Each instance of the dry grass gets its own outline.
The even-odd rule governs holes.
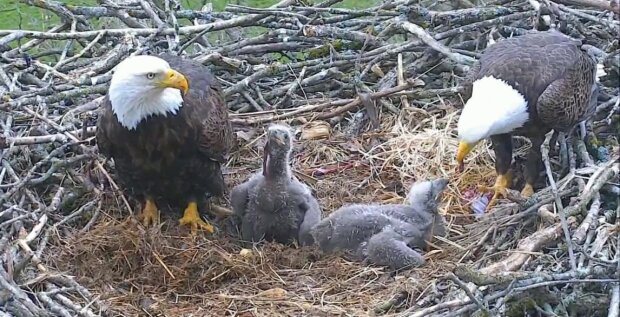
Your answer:
[[[335,256],[323,256],[313,249],[298,249],[276,244],[267,244],[254,249],[250,256],[240,256],[241,246],[233,239],[223,237],[192,239],[172,228],[146,234],[135,233],[137,228],[130,222],[109,221],[98,225],[92,232],[67,241],[52,262],[59,268],[78,276],[80,282],[102,296],[111,306],[112,311],[125,315],[141,315],[141,310],[177,317],[190,312],[199,316],[223,316],[233,311],[243,315],[261,316],[330,315],[367,315],[375,307],[403,291],[418,295],[423,289],[425,280],[444,271],[449,267],[436,265],[432,259],[427,267],[410,272],[396,280],[379,268],[364,267]]]
[[[133,219],[127,220],[120,207],[102,211],[106,215],[87,233],[71,233],[69,238],[57,241],[48,261],[49,265],[76,276],[80,282],[108,303],[110,312],[127,316],[151,315],[166,316],[300,316],[358,316],[373,315],[375,309],[393,298],[401,298],[400,306],[385,313],[389,316],[410,307],[424,294],[430,281],[454,268],[455,262],[466,253],[465,247],[449,241],[433,241],[435,246],[427,254],[427,263],[424,267],[394,274],[378,267],[366,267],[334,255],[323,255],[313,248],[296,248],[270,243],[254,246],[251,255],[239,254],[244,247],[236,238],[221,231],[214,236],[200,236],[195,239],[190,238],[184,228],[179,228],[174,219],[165,219],[160,229],[146,230]],[[299,141],[295,147],[293,164],[297,174],[313,188],[326,214],[346,203],[372,202],[401,203],[412,181],[436,177],[447,177],[452,180],[445,194],[441,210],[452,223],[452,235],[464,232],[460,224],[472,222],[462,192],[477,185],[493,183],[494,174],[491,154],[485,146],[480,146],[473,152],[464,174],[456,174],[454,158],[456,143],[454,132],[456,119],[455,109],[449,108],[448,114],[403,112],[400,117],[384,114],[382,121],[383,130],[366,133],[358,138],[346,137],[336,129],[328,139]],[[243,181],[259,166],[263,131],[255,131],[254,136],[244,143],[227,168],[226,177],[230,188]],[[115,199],[109,198],[109,205],[115,205]],[[219,221],[220,228],[224,228],[224,221]]]

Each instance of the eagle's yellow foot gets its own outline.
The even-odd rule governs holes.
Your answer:
[[[531,197],[534,193],[534,189],[532,185],[528,183],[526,183],[526,184],[521,192],[521,196],[527,198]]]
[[[213,226],[206,222],[201,219],[198,211],[196,202],[190,202],[184,212],[184,216],[179,220],[180,225],[191,225],[191,231],[192,235],[196,234],[198,229],[201,228],[211,233],[215,232]]]
[[[511,176],[508,172],[508,174],[499,174],[493,187],[481,186],[479,188],[480,190],[486,192],[494,192],[493,196],[486,208],[486,211],[490,210],[496,204],[498,199],[500,195],[505,197],[507,192],[506,189],[509,188],[511,181]]]
[[[146,199],[146,201],[142,214],[142,221],[144,226],[147,227],[151,224],[156,225],[159,221],[159,211],[156,206],[156,205],[152,199]]]

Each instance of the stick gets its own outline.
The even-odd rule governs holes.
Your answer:
[[[359,106],[361,105],[361,99],[357,98],[352,100],[346,100],[305,106],[283,114],[260,118],[243,120],[238,119],[234,119],[230,122],[246,125],[252,125],[270,122],[278,121],[296,116],[302,113],[319,111],[334,105],[341,104],[345,102],[349,102],[337,111],[344,112]],[[387,90],[368,95],[372,99],[381,98],[406,89],[412,87],[415,83],[412,81],[408,81],[405,85],[401,85]],[[317,118],[321,119],[322,115]]]
[[[404,82],[403,62],[402,57],[402,53],[399,53],[397,59],[397,84],[401,86]],[[402,95],[400,96],[401,104],[401,109],[406,109],[410,107],[409,102],[406,95]]]
[[[554,2],[557,2],[570,5],[576,5],[597,8],[603,10],[611,11],[617,14],[620,14],[620,6],[612,6],[610,2],[603,1],[599,0],[554,0]]]
[[[561,236],[563,229],[561,223],[538,231],[530,236],[519,241],[516,252],[511,255],[507,258],[501,261],[480,269],[480,272],[484,274],[498,274],[502,272],[509,272],[518,270],[531,256],[531,252],[535,252],[548,245],[556,241]]]
[[[466,284],[461,281],[457,276],[452,273],[449,273],[447,277],[449,279],[456,283],[466,294],[471,300],[473,302],[477,305],[480,310],[487,313],[488,315],[489,311],[488,308],[483,305],[475,296]]]
[[[583,193],[580,197],[578,203],[566,209],[566,214],[569,216],[580,214],[594,196],[609,180],[620,173],[620,165],[617,158],[613,158],[608,162],[600,167],[587,183]]]
[[[616,281],[612,288],[612,294],[610,302],[610,308],[608,313],[608,317],[620,317],[620,281]],[[616,268],[616,272],[620,272],[620,248],[617,246],[620,246],[620,234],[616,234],[616,250],[615,254]],[[616,209],[616,225],[620,227],[620,204]]]
[[[403,21],[401,27],[405,30],[415,35],[432,48],[437,51],[459,64],[472,65],[474,61],[474,59],[470,57],[462,55],[458,53],[453,52],[448,48],[443,45],[436,40],[423,29],[415,24],[409,22]]]
[[[77,39],[82,39],[95,38],[100,34],[111,37],[119,37],[130,33],[136,36],[147,36],[155,34],[164,35],[188,35],[198,33],[206,29],[210,29],[212,31],[216,31],[240,25],[244,25],[269,16],[265,14],[256,15],[249,15],[226,20],[201,25],[180,27],[178,31],[174,28],[167,28],[163,29],[155,28],[123,29],[110,29],[93,31],[73,32],[64,32],[52,33],[36,31],[18,30],[0,30],[0,36],[4,36],[14,34],[19,38],[27,37],[31,38],[56,40]],[[293,4],[294,0],[283,0],[271,7],[279,7]]]
[[[549,161],[549,143],[551,135],[549,133],[541,147],[542,155],[543,162],[545,167],[548,179],[552,189],[555,200],[556,205],[559,210],[559,214],[561,222],[561,226],[564,233],[565,242],[566,242],[568,249],[570,263],[572,270],[577,270],[576,260],[573,249],[570,233],[566,219],[566,215],[561,201],[558,195],[558,190],[552,173],[551,168]]]
[[[584,241],[587,233],[590,229],[599,214],[600,210],[601,203],[600,198],[600,194],[597,192],[594,196],[594,198],[589,210],[584,220],[581,224],[577,229],[573,235],[573,241],[581,245]]]

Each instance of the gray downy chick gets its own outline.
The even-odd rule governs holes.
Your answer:
[[[230,198],[234,216],[240,223],[242,239],[248,241],[257,242],[262,239],[287,244],[296,241],[301,245],[309,245],[314,244],[309,229],[321,220],[321,210],[317,200],[313,197],[310,188],[301,182],[292,174],[289,163],[292,146],[293,137],[289,128],[281,125],[271,125],[267,132],[267,139],[264,150],[262,170],[255,174],[247,181],[233,188]]]
[[[330,253],[330,252],[347,251],[352,252],[355,257],[360,260],[363,245],[374,235],[382,231],[384,227],[388,226],[394,222],[400,222],[399,220],[383,214],[376,212],[380,205],[371,205],[355,204],[339,208],[312,228],[311,232],[315,242],[323,252]]]
[[[417,226],[426,233],[424,239],[429,240],[433,236],[447,236],[447,231],[443,217],[439,214],[438,209],[441,194],[447,186],[448,180],[444,178],[438,178],[440,179],[421,181],[417,182],[412,185],[407,196],[408,205],[384,205],[382,213],[392,216]]]
[[[413,267],[421,266],[425,264],[424,256],[410,247],[412,243],[420,234],[416,227],[406,223],[404,223],[399,226],[394,227],[390,226],[385,227],[381,232],[376,234],[371,237],[365,247],[364,253],[366,261],[376,265],[387,266],[395,270]]]
[[[387,205],[369,204],[358,204],[342,207],[332,213],[312,229],[313,238],[323,252],[333,252],[341,250],[351,251],[359,259],[365,259],[375,264],[401,268],[410,265],[422,265],[424,261],[420,254],[410,247],[424,248],[432,233],[445,235],[446,231],[443,221],[437,210],[439,194],[444,190],[447,184],[447,179],[438,180],[419,182],[412,186],[408,195],[408,204],[391,204]],[[377,260],[389,254],[394,255],[386,262]]]

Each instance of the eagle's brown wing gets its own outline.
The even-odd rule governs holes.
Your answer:
[[[212,106],[210,113],[203,122],[202,128],[202,132],[199,138],[199,143],[201,150],[208,154],[212,158],[223,163],[228,160],[228,156],[234,145],[234,141],[232,127],[228,115],[228,110],[224,99],[222,89],[211,86],[209,89],[209,102]]]
[[[559,32],[552,31],[548,32],[538,32],[503,40],[487,48],[472,70],[467,80],[464,94],[468,99],[471,95],[471,82],[486,76],[491,76],[504,80],[526,97],[530,108],[535,107],[540,97],[550,85],[558,85],[558,81],[571,75],[584,72],[591,78],[595,65],[583,58],[588,58],[580,47],[580,41],[569,37]],[[553,107],[541,112],[540,106],[538,110],[530,112],[537,120],[539,115],[549,115],[549,110],[553,113],[551,117],[563,114],[560,108]],[[591,86],[575,85],[575,89],[591,90],[592,81],[588,80],[583,82]],[[583,93],[572,89],[571,93],[590,96],[592,93]],[[574,104],[573,108],[581,106]],[[574,85],[577,81],[571,80]],[[548,121],[543,118],[539,118],[544,121]],[[552,122],[558,118],[552,118]]]
[[[198,126],[199,135],[197,137],[198,146],[199,150],[212,160],[220,162],[226,162],[229,154],[234,144],[232,127],[228,117],[228,111],[221,86],[215,77],[211,73],[207,67],[193,60],[172,55],[160,55],[160,57],[167,61],[172,68],[182,73],[188,78],[190,89],[188,93],[184,97],[184,103],[188,104],[192,104],[191,110],[186,112],[188,122],[192,122]]]
[[[564,35],[553,32],[541,32],[528,34],[501,41],[489,47],[480,58],[480,68],[475,76],[475,80],[487,76],[491,76],[503,79],[525,96],[529,97],[530,105],[534,104],[546,87],[563,74],[566,68],[570,66],[576,60],[580,50],[575,41]]]
[[[541,94],[537,101],[536,109],[540,120],[546,125],[556,130],[565,131],[570,129],[593,113],[596,105],[595,95],[596,62],[585,52],[573,46],[574,47],[560,47],[555,49],[561,52],[553,52],[559,59],[563,59],[564,73],[549,84]]]
[[[96,137],[97,146],[100,153],[106,157],[113,157],[113,141],[110,139],[108,131],[112,128],[111,125],[114,124],[114,120],[116,120],[112,111],[111,110],[111,104],[108,96],[105,96],[99,111],[99,117],[97,122]]]

